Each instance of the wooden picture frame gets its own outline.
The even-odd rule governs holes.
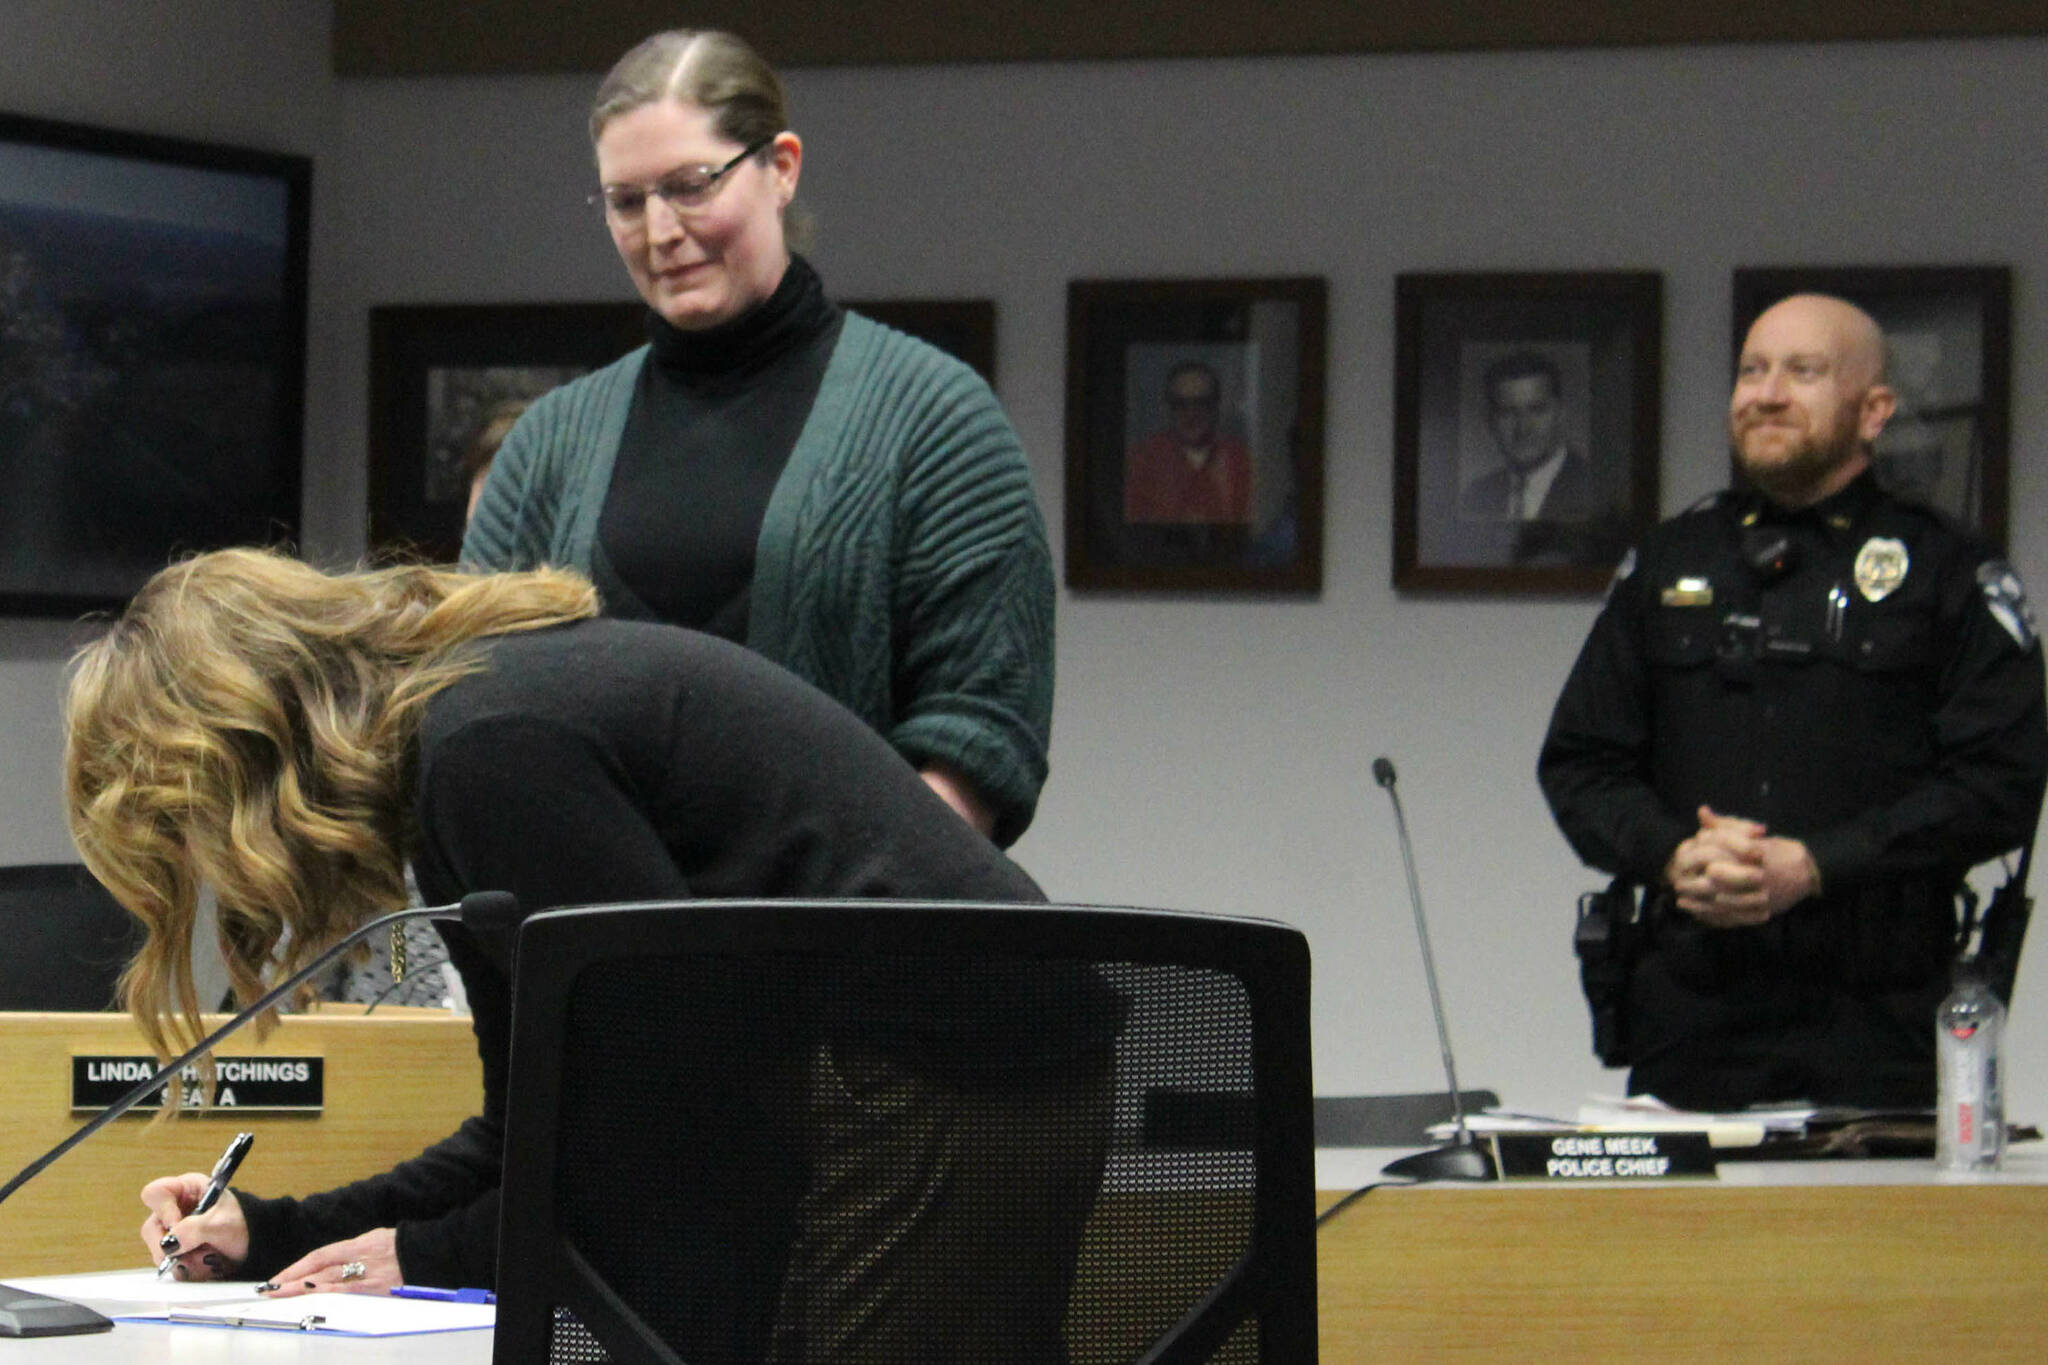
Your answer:
[[[1396,277],[1393,584],[1400,591],[1588,594],[1600,592],[1628,547],[1658,519],[1662,278],[1653,272],[1615,271],[1583,273],[1409,273]]]
[[[928,300],[874,299],[842,301],[841,306],[925,341],[967,363],[993,388],[996,374],[995,303],[988,299],[944,299]]]
[[[373,553],[451,563],[459,554],[468,496],[464,451],[494,414],[613,361],[647,341],[647,308],[638,300],[613,303],[388,305],[371,309],[368,534]],[[955,354],[993,384],[995,311],[991,300],[866,300],[844,305]]]
[[[368,498],[368,542],[372,553],[451,563],[458,557],[469,500],[463,452],[502,404],[526,401],[615,360],[646,341],[647,308],[637,301],[615,303],[388,305],[371,309]]]
[[[1889,386],[1898,394],[1898,409],[1875,444],[1874,461],[1880,481],[1899,495],[1921,499],[1943,510],[2002,549],[2007,538],[2010,424],[2011,268],[2004,266],[1864,266],[1856,267],[1744,267],[1733,272],[1731,374],[1751,324],[1769,305],[1795,293],[1819,293],[1843,298],[1868,312],[1886,333]]]
[[[1073,281],[1069,283],[1065,508],[1066,583],[1081,589],[1317,593],[1322,583],[1324,401],[1326,286],[1322,278]]]

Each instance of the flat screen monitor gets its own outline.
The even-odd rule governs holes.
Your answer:
[[[310,161],[301,157],[0,114],[0,615],[68,615],[120,605],[157,569],[181,554],[239,544],[270,544],[297,540],[301,481]]]

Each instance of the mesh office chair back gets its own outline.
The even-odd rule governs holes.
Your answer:
[[[1307,947],[1299,931],[1275,923],[1169,912],[1088,907],[829,901],[666,903],[565,909],[531,916],[518,937],[496,1352],[498,1361],[946,1365],[1314,1362],[1316,1347]]]

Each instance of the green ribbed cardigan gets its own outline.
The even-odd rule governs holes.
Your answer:
[[[769,501],[758,543],[747,643],[855,710],[914,765],[942,764],[961,773],[996,812],[995,840],[1006,847],[1029,826],[1045,777],[1053,692],[1054,585],[1045,531],[1021,445],[989,387],[967,366],[922,342],[849,311],[812,410]],[[488,569],[520,569],[545,563],[590,571],[598,523],[647,347],[538,399],[507,436],[463,542],[463,561]]]

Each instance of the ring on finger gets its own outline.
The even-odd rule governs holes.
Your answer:
[[[359,1260],[352,1260],[341,1265],[340,1280],[345,1283],[361,1278],[366,1274],[366,1266]]]

